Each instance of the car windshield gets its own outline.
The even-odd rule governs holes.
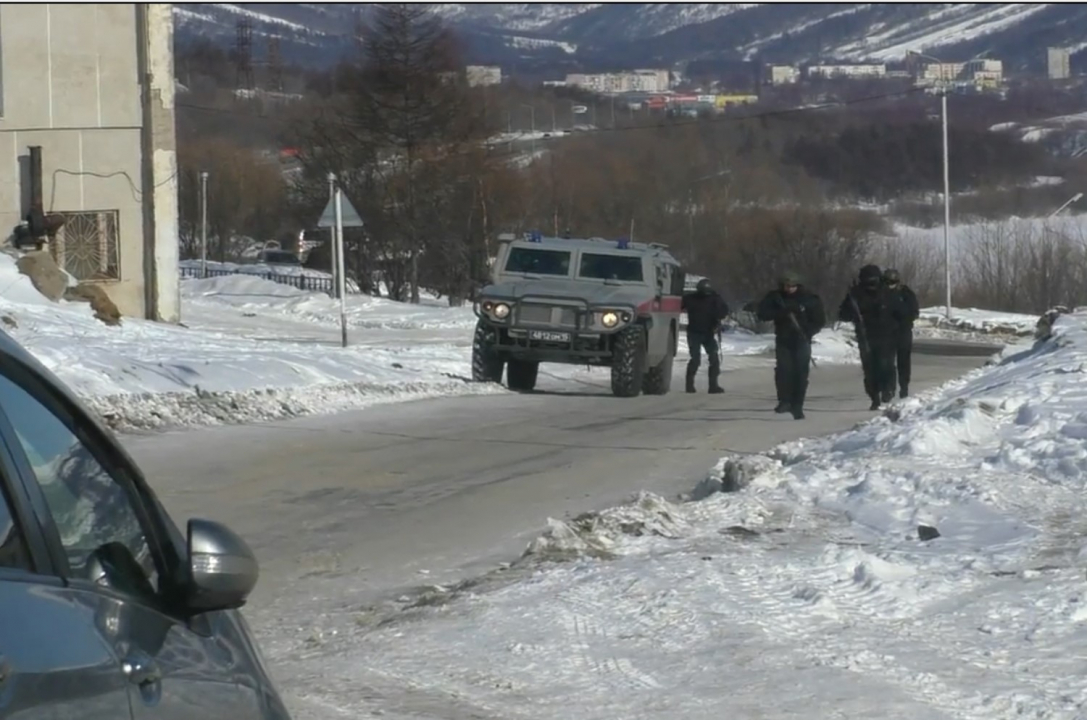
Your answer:
[[[579,277],[589,279],[598,279],[637,282],[643,281],[642,257],[636,256],[630,256],[607,254],[583,253],[580,260]]]
[[[558,276],[568,276],[570,271],[571,255],[569,251],[539,249],[532,248],[516,247],[511,249],[505,268],[506,272]]]

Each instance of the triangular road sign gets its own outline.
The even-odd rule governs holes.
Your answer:
[[[362,219],[345,194],[341,194],[341,201],[342,223],[342,227],[365,227]],[[323,211],[316,227],[327,228],[335,227],[335,204],[334,197],[329,199],[328,203]]]

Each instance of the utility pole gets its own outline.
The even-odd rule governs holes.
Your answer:
[[[330,228],[330,272],[333,276],[333,285],[332,292],[335,297],[338,287],[335,283],[335,275],[338,267],[337,252],[337,227],[334,223]],[[330,171],[327,176],[329,197],[330,201],[334,201],[336,190],[336,174]]]
[[[946,316],[949,321],[952,316],[951,284],[952,280],[951,269],[950,234],[950,197],[949,164],[948,113],[947,86],[942,87],[942,126],[944,201],[944,241],[945,263],[945,292]]]
[[[336,277],[337,291],[339,298],[342,347],[347,348],[347,327],[345,303],[346,290],[345,283],[345,269],[343,239],[344,235],[343,229],[342,191],[337,185],[335,189],[335,205],[336,263]]]
[[[199,175],[201,190],[201,278],[207,278],[207,195],[208,171],[201,171]]]

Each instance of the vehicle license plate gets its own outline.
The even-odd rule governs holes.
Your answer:
[[[559,332],[536,330],[530,330],[528,339],[549,342],[569,342],[571,337],[569,332]]]

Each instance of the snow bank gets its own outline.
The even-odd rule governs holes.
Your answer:
[[[324,294],[304,292],[260,278],[238,275],[182,282],[187,328],[126,318],[120,327],[108,327],[95,320],[88,304],[47,301],[17,270],[12,257],[0,254],[0,314],[9,333],[66,382],[114,427],[125,430],[257,421],[361,407],[376,403],[452,394],[501,392],[501,388],[469,382],[466,342],[462,340],[471,310],[404,305],[360,296],[348,299],[353,338],[349,348],[339,348],[338,307]]]
[[[258,277],[239,274],[187,280],[182,283],[182,296],[189,306],[228,307],[254,314],[281,316],[309,322],[338,325],[340,321],[339,301],[324,293],[309,292]],[[474,327],[476,319],[470,307],[446,308],[434,301],[413,305],[365,295],[350,295],[344,299],[348,326],[369,329],[425,330],[454,327],[462,329]]]
[[[629,506],[565,521],[555,521],[526,551],[526,560],[559,559],[566,562],[537,568],[527,579],[446,606],[423,622],[368,631],[357,661],[380,655],[383,675],[459,697],[494,714],[555,718],[715,718],[744,707],[768,717],[934,717],[1079,719],[1087,716],[1087,684],[1068,681],[1086,673],[1087,611],[1083,587],[1087,558],[1083,500],[1087,485],[1087,312],[1058,317],[1049,338],[922,396],[897,403],[882,416],[834,437],[787,443],[764,455],[724,457],[694,502],[679,503],[643,493]]]
[[[1038,321],[1038,316],[1018,313],[1006,313],[975,309],[952,308],[951,319],[947,317],[945,308],[940,307],[922,308],[916,328],[922,331],[928,329],[952,331],[958,334],[1001,336],[1012,338],[1029,338],[1034,334]]]

